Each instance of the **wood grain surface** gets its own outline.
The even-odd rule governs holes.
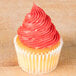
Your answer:
[[[56,28],[60,33],[64,41],[64,45],[62,49],[58,66],[55,71],[54,71],[51,73],[49,73],[42,76],[49,76],[51,75],[56,76],[54,75],[59,76],[74,76],[76,75],[75,71],[76,73],[76,0],[46,0],[48,1],[44,0],[35,0],[37,1],[33,0],[0,0],[0,76],[7,76],[5,75],[10,76],[12,73],[12,76],[19,76],[23,75],[24,76],[28,76],[28,74],[27,73],[22,71],[18,66],[16,54],[14,47],[13,41],[14,37],[17,33],[17,30],[20,25],[21,25],[26,14],[26,13],[30,12],[31,8],[33,4],[34,1],[37,5],[38,5],[45,10],[46,13],[50,16],[53,23],[55,24]]]

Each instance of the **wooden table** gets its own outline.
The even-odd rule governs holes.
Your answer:
[[[53,23],[55,24],[56,28],[60,33],[63,38],[64,42],[64,47],[63,45],[62,51],[60,57],[59,63],[56,69],[52,72],[47,74],[43,74],[43,76],[75,76],[76,74],[76,0],[46,0],[48,1],[44,0],[36,0],[38,1],[34,1],[37,4],[42,8],[44,9],[46,13],[50,16]],[[0,0],[0,76],[28,76],[29,74],[25,72],[22,71],[19,67],[17,61],[17,59],[14,47],[13,40],[14,36],[18,33],[16,33],[19,26],[21,25],[25,15],[26,15],[26,13],[30,12],[30,10],[32,6],[33,2],[32,0]],[[30,76],[32,76],[31,73]],[[41,74],[40,76],[42,76]]]

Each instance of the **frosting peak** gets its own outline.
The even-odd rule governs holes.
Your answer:
[[[23,22],[22,27],[21,25],[17,32],[20,40],[23,44],[29,47],[36,48],[45,48],[46,47],[55,45],[60,39],[60,35],[59,34],[55,28],[54,24],[52,23],[50,17],[45,13],[43,9],[42,9],[36,5],[34,4],[32,8],[30,13],[27,13]]]

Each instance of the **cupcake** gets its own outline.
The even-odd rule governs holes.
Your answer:
[[[18,61],[19,66],[23,69],[21,70],[23,70],[29,73],[36,73],[34,74],[42,73],[46,73],[54,70],[56,67],[57,66],[60,54],[63,43],[62,39],[60,35],[56,29],[54,25],[51,21],[51,18],[45,13],[43,9],[42,9],[38,6],[34,4],[33,5],[33,6],[30,13],[27,13],[23,22],[22,26],[19,27],[17,31],[17,34],[14,39],[14,43],[16,50]]]

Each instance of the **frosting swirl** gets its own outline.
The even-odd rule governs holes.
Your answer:
[[[20,40],[24,45],[34,48],[43,48],[55,45],[60,39],[60,36],[56,29],[54,25],[51,21],[50,17],[42,10],[44,9],[42,9],[36,5],[34,4],[32,8],[30,13],[27,13],[23,22],[22,26],[20,26],[20,29],[19,27],[17,32]]]

